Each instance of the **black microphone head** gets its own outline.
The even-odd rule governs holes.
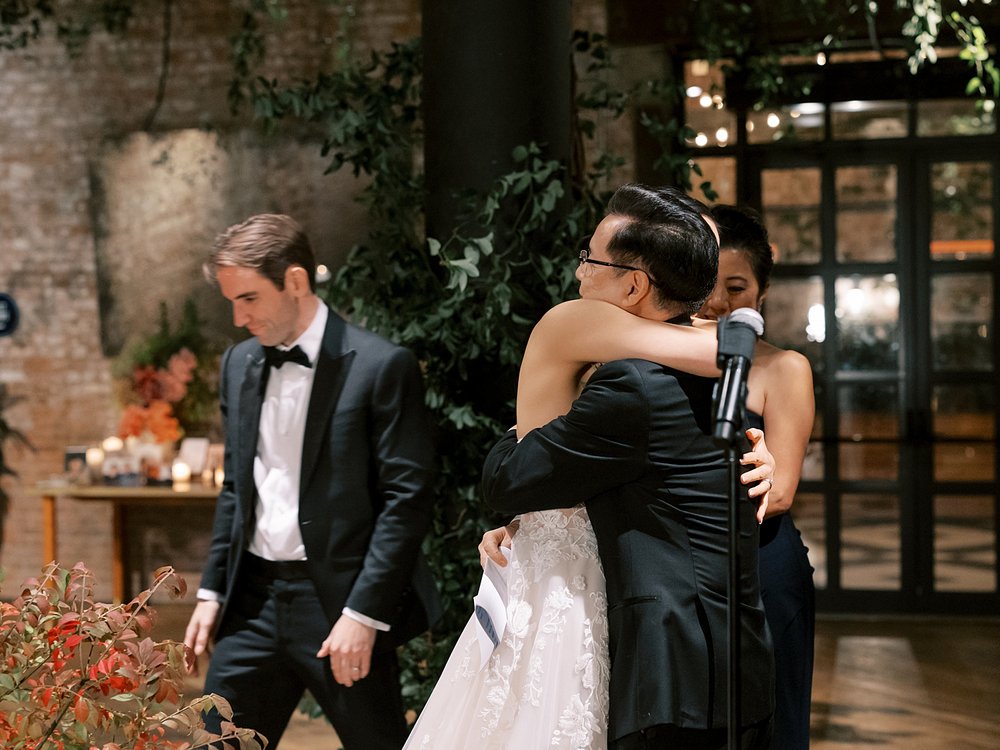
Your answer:
[[[731,313],[719,319],[717,332],[718,346],[717,361],[720,368],[726,359],[736,356],[743,357],[749,361],[752,360],[753,353],[757,338],[763,334],[764,328],[763,317],[754,309],[745,307],[736,309]]]

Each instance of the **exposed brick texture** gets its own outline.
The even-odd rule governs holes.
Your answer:
[[[303,222],[323,260],[334,263],[364,235],[363,212],[350,200],[358,187],[351,175],[324,176],[317,142],[304,137],[264,138],[245,115],[232,116],[225,96],[232,73],[228,40],[239,20],[228,0],[173,3],[170,69],[164,100],[149,132],[142,131],[155,104],[163,36],[162,2],[136,2],[136,15],[124,39],[98,32],[73,58],[51,33],[23,50],[0,52],[0,290],[13,295],[21,311],[21,325],[12,336],[0,338],[0,381],[26,400],[5,414],[9,421],[28,435],[38,451],[31,453],[10,445],[7,458],[22,477],[3,481],[13,499],[2,556],[7,582],[3,594],[37,572],[43,562],[40,502],[27,489],[62,470],[64,448],[97,441],[115,430],[120,412],[113,391],[112,356],[130,335],[151,333],[160,299],[176,314],[188,293],[194,295],[215,332],[234,337],[226,307],[200,277],[200,262],[216,232],[254,212],[283,210]],[[266,76],[289,80],[310,76],[332,61],[343,11],[336,3],[291,0],[289,18],[271,44]],[[98,577],[98,597],[110,597],[110,509],[59,500],[59,562],[68,565],[83,559]],[[347,31],[356,51],[382,47],[420,34],[419,0],[386,0],[357,3]],[[150,565],[163,563],[164,543],[177,536],[175,521],[208,527],[203,513],[172,514],[160,532],[136,526],[131,532]],[[176,551],[183,559],[171,560],[180,570],[197,571],[205,550],[181,536]],[[101,313],[98,288],[110,293],[111,305]]]
[[[174,1],[168,77],[163,101],[147,130],[155,104],[163,45],[163,2],[141,0],[125,37],[96,33],[73,58],[50,32],[21,51],[0,51],[0,290],[16,297],[22,324],[13,336],[0,338],[0,381],[26,400],[5,415],[37,446],[34,454],[11,445],[7,458],[22,478],[3,480],[13,500],[0,562],[6,570],[5,596],[43,564],[40,500],[28,492],[37,483],[61,472],[65,447],[93,443],[115,431],[120,412],[111,371],[115,356],[131,336],[144,336],[153,331],[161,299],[176,317],[186,296],[194,296],[211,332],[225,338],[236,337],[224,300],[201,280],[200,263],[215,233],[255,212],[279,211],[294,215],[304,224],[322,260],[334,265],[365,235],[364,214],[352,199],[359,186],[349,173],[325,176],[317,141],[306,135],[263,136],[246,114],[233,116],[225,96],[233,73],[228,39],[238,28],[237,4],[224,0]],[[360,54],[420,34],[420,0],[362,0],[352,3],[288,0],[289,21],[273,26],[264,76],[290,82],[330,67],[343,38]],[[135,548],[133,582],[144,581],[151,567],[168,562],[196,577],[204,553],[209,517],[201,510],[135,513],[129,534]],[[111,512],[106,506],[59,500],[59,560],[65,566],[82,559],[98,576],[97,596],[110,597]],[[606,5],[599,0],[574,0],[574,25],[605,32]],[[619,146],[620,135],[603,134],[601,144]],[[75,0],[61,0],[61,9],[76,7]]]

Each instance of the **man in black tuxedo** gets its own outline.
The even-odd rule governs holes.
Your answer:
[[[493,448],[485,462],[483,487],[486,500],[497,512],[516,513],[572,506],[584,500],[596,535],[607,584],[611,663],[609,741],[615,749],[713,750],[727,746],[727,690],[728,470],[723,451],[713,443],[712,404],[713,380],[690,375],[643,360],[621,360],[600,365],[567,415],[527,434],[519,444],[511,430]],[[645,318],[686,324],[716,284],[718,242],[705,218],[709,209],[676,190],[627,185],[616,191],[577,271],[582,297],[607,301]],[[774,700],[772,652],[759,593],[756,508],[742,489],[740,500],[742,747],[767,748]]]
[[[263,213],[230,228],[218,237],[204,271],[232,304],[235,325],[247,328],[254,337],[228,349],[221,361],[220,400],[225,432],[225,479],[217,504],[209,554],[185,641],[197,657],[215,640],[204,692],[220,694],[232,703],[235,725],[255,729],[275,748],[304,690],[308,688],[332,722],[346,750],[399,749],[407,734],[394,647],[424,629],[439,610],[436,591],[418,548],[431,522],[433,455],[418,363],[410,352],[344,321],[315,295],[315,258],[304,231],[290,217]],[[209,728],[218,731],[218,716],[209,718]]]

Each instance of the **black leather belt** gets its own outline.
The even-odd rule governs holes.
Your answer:
[[[306,560],[296,560],[274,561],[265,559],[245,551],[243,559],[243,570],[251,575],[276,580],[302,580],[311,578]]]

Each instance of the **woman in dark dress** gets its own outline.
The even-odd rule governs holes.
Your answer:
[[[766,428],[767,442],[775,461],[774,483],[768,495],[767,517],[761,527],[759,564],[762,596],[774,644],[776,675],[776,705],[772,746],[776,750],[801,750],[809,746],[810,712],[815,614],[814,587],[807,551],[788,511],[792,505],[813,423],[815,409],[811,367],[804,355],[760,341],[757,345],[749,375],[747,407],[755,427]],[[768,289],[773,257],[766,230],[756,213],[732,206],[718,205],[711,210],[720,232],[719,278],[715,289],[698,315],[714,320],[740,307],[760,308]]]

